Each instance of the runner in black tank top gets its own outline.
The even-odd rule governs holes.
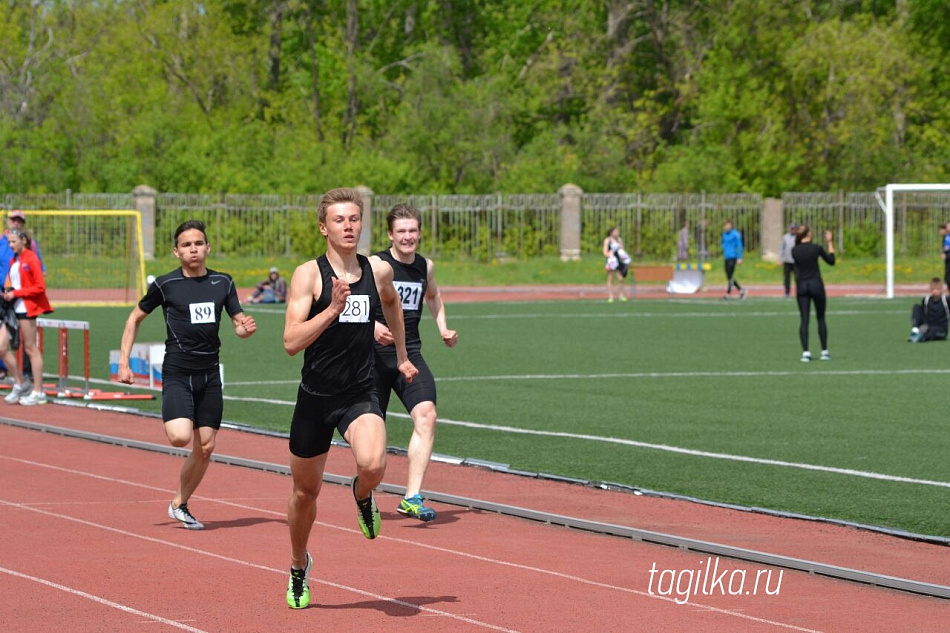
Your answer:
[[[825,231],[827,250],[819,245],[812,243],[811,229],[806,225],[801,225],[796,238],[797,244],[792,250],[796,280],[797,297],[800,314],[800,340],[803,351],[801,362],[810,362],[811,356],[808,345],[810,305],[814,301],[822,350],[820,360],[831,360],[827,340],[828,334],[825,320],[826,296],[819,266],[819,258],[831,265],[835,265],[835,253],[831,231]]]
[[[451,348],[457,343],[457,333],[446,326],[444,307],[435,279],[434,264],[417,253],[421,224],[418,211],[409,205],[397,205],[386,215],[392,247],[373,256],[388,264],[393,268],[394,285],[400,297],[406,330],[406,344],[409,358],[420,373],[409,384],[397,370],[395,351],[384,315],[376,313],[376,386],[384,416],[387,410],[391,391],[395,391],[413,420],[413,431],[408,448],[409,469],[405,496],[396,510],[401,513],[425,521],[434,520],[437,511],[424,505],[421,488],[434,445],[436,414],[436,381],[421,354],[422,343],[419,330],[424,300],[438,326],[442,341]]]
[[[193,448],[181,469],[179,487],[168,509],[168,516],[182,523],[185,528],[198,530],[204,527],[190,512],[186,504],[201,481],[208,467],[223,414],[223,397],[218,362],[221,343],[219,333],[222,311],[226,310],[237,335],[245,339],[257,331],[254,319],[243,312],[231,276],[207,269],[206,259],[211,250],[203,222],[191,220],[179,225],[174,236],[174,253],[181,263],[181,268],[155,279],[128,318],[121,340],[118,380],[131,385],[135,380],[128,362],[141,322],[160,305],[166,322],[167,336],[162,371],[162,417],[167,438],[172,446],[183,447],[193,442]]]
[[[306,548],[316,515],[316,505],[333,431],[337,428],[349,445],[356,461],[357,475],[350,483],[356,505],[358,524],[366,539],[377,538],[381,519],[372,492],[384,477],[386,462],[386,429],[375,393],[373,371],[374,308],[380,304],[390,324],[400,372],[409,383],[417,372],[407,357],[399,297],[392,283],[392,268],[385,263],[368,260],[356,253],[362,227],[362,200],[356,189],[342,188],[329,191],[322,198],[318,208],[319,228],[327,242],[326,256],[298,265],[290,283],[283,341],[285,350],[292,356],[304,350],[304,365],[290,432],[290,465],[294,487],[288,505],[292,565],[285,599],[291,608],[305,608],[310,602],[308,575],[313,562]]]
[[[330,324],[317,340],[310,344],[305,351],[301,387],[308,393],[325,396],[340,396],[355,392],[368,394],[373,391],[373,362],[374,328],[373,314],[383,312],[369,259],[357,254],[361,277],[349,285],[350,294],[345,309],[338,319]],[[316,260],[322,279],[322,291],[319,299],[313,301],[309,313],[309,320],[331,305],[333,280],[336,276],[325,255]]]

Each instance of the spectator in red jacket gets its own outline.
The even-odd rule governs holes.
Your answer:
[[[36,379],[31,393],[27,393],[30,384],[24,382],[11,349],[11,342],[14,338],[6,321],[0,328],[0,355],[15,379],[15,385],[5,400],[9,404],[19,403],[25,406],[41,405],[48,401],[42,389],[43,363],[42,353],[36,346],[37,334],[36,317],[53,311],[46,295],[45,281],[40,260],[30,248],[31,240],[29,233],[18,229],[11,229],[7,234],[7,239],[14,254],[10,261],[9,276],[2,295],[4,300],[11,303],[15,314],[21,342],[25,353],[30,359]]]

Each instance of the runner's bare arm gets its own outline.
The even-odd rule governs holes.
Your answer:
[[[392,334],[388,327],[377,321],[374,324],[374,337],[379,344],[385,346],[394,344]],[[375,255],[369,257],[371,263],[375,262],[382,263],[382,259]]]
[[[149,315],[139,307],[135,306],[129,316],[126,323],[121,340],[120,347],[118,377],[119,382],[127,384],[132,384],[135,379],[129,365],[130,355],[141,323]]]
[[[343,311],[349,291],[348,285],[335,278],[331,304],[323,311],[310,319],[309,315],[312,303],[322,293],[322,280],[318,266],[314,259],[297,267],[292,277],[288,293],[283,341],[285,350],[291,356],[295,355],[315,341]]]
[[[393,272],[391,266],[387,263],[379,260],[375,262],[371,261],[375,280],[384,315],[392,335],[396,347],[397,359],[397,366],[407,381],[411,382],[413,377],[419,372],[408,359],[405,343],[405,331],[400,298],[393,285]]]
[[[427,290],[425,299],[429,310],[435,321],[439,330],[440,336],[447,347],[454,347],[458,339],[458,335],[456,331],[447,328],[444,304],[441,294],[435,279],[434,263],[430,260],[426,258],[427,266]]]

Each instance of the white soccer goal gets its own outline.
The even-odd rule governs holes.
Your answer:
[[[887,298],[894,298],[894,272],[895,268],[894,251],[895,217],[894,196],[895,192],[919,192],[950,191],[950,184],[888,184],[876,191],[876,198],[885,215],[886,284],[885,289]],[[881,194],[882,188],[884,192],[883,200]]]

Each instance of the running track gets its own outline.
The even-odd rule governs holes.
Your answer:
[[[779,595],[696,595],[679,605],[670,597],[650,596],[650,568],[699,571],[706,555],[439,504],[439,520],[427,525],[395,514],[396,496],[378,495],[384,522],[380,538],[369,542],[359,533],[349,488],[326,483],[311,541],[313,602],[309,610],[291,611],[284,602],[289,558],[285,511],[291,481],[284,475],[213,463],[191,506],[209,529],[192,533],[171,522],[165,514],[182,458],[0,425],[0,619],[6,631],[32,631],[376,631],[900,631],[947,630],[950,602],[784,570]],[[950,576],[950,548],[843,528],[525,478],[435,462],[426,478],[429,489],[675,534],[941,584]],[[164,445],[160,423],[156,419],[50,405],[31,409],[0,404],[0,416]],[[216,453],[286,465],[286,441],[223,429]],[[332,448],[327,472],[352,475],[352,459],[346,449]],[[404,481],[405,460],[391,455],[386,481],[400,485]],[[719,570],[746,570],[749,585],[762,567],[722,558]],[[772,569],[772,591],[780,570]]]

